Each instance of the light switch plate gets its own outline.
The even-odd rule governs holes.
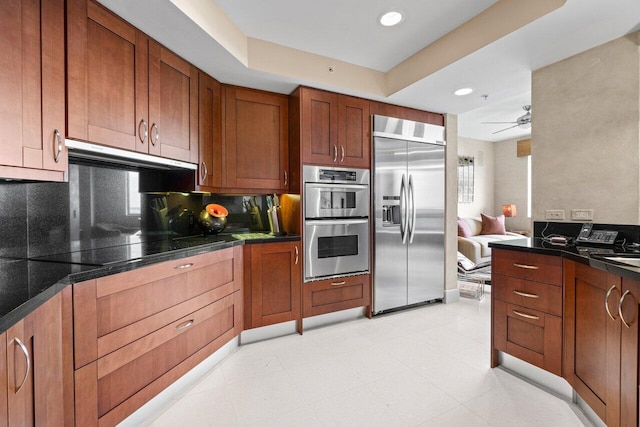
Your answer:
[[[565,218],[565,211],[563,210],[546,210],[545,213],[545,219],[550,220],[564,220]]]
[[[593,214],[594,210],[592,209],[572,209],[571,212],[571,220],[578,221],[592,221],[593,219]]]

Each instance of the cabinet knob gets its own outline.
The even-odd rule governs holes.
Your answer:
[[[63,145],[61,136],[60,132],[56,129],[54,131],[54,144],[56,147],[56,151],[54,155],[54,160],[57,164],[60,160],[60,156],[63,150]]]

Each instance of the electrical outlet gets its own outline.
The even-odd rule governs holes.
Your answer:
[[[594,210],[592,209],[572,209],[571,212],[571,220],[580,221],[592,221],[593,219],[593,214]]]
[[[550,220],[564,220],[565,218],[565,211],[563,210],[546,210],[545,213],[545,219]]]

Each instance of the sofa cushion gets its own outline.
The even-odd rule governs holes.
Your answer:
[[[468,223],[464,219],[458,218],[458,236],[465,237],[470,237],[473,235],[470,227]]]
[[[482,227],[480,234],[483,235],[506,235],[505,223],[504,225],[505,219],[504,215],[500,215],[496,217],[492,217],[481,213]]]
[[[517,238],[521,238],[522,236],[507,235],[493,234],[487,234],[483,235],[474,236],[470,239],[480,244],[480,254],[482,258],[491,256],[491,248],[487,245],[491,242],[507,240]]]

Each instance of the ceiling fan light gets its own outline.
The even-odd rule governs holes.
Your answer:
[[[390,11],[380,16],[379,21],[380,24],[387,27],[394,26],[398,24],[403,21],[403,14],[397,11]]]
[[[466,87],[468,88],[462,88],[458,89],[453,93],[457,96],[464,96],[469,94],[473,92],[473,90],[474,89]]]

